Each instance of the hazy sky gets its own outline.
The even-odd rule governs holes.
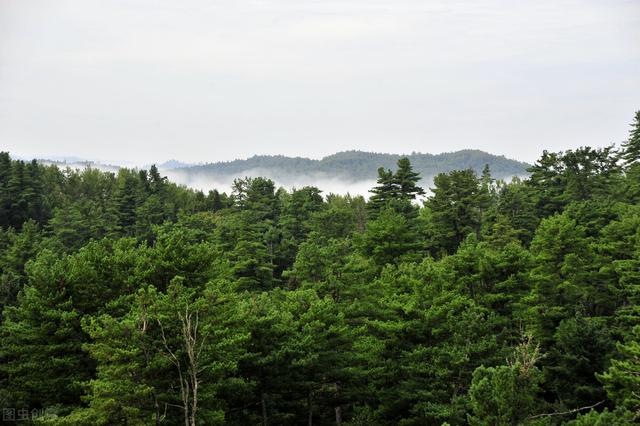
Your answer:
[[[625,139],[635,110],[640,109],[640,0],[144,0],[0,0],[0,149],[24,156],[68,156],[145,163],[173,158],[186,161],[220,161],[260,154],[279,154],[318,157],[345,149],[393,152],[439,152],[475,148],[533,162],[543,149],[559,150],[583,145],[602,146]]]

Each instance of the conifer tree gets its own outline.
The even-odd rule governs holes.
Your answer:
[[[393,172],[389,169],[385,170],[382,166],[378,171],[377,185],[370,191],[373,195],[369,199],[368,207],[370,212],[374,217],[380,210],[389,205],[397,196],[397,187],[394,180]]]
[[[472,413],[468,415],[469,424],[473,426],[505,426],[535,424],[531,419],[536,410],[542,406],[538,395],[543,378],[540,370],[537,365],[542,357],[539,347],[535,345],[530,337],[526,337],[514,350],[506,365],[491,367],[481,366],[474,371],[472,384],[469,392],[471,401]]]
[[[84,338],[80,325],[80,315],[74,308],[70,293],[64,279],[64,272],[60,264],[50,252],[43,252],[28,270],[29,283],[19,297],[17,305],[5,309],[4,323],[0,327],[0,335],[3,343],[0,347],[0,376],[4,382],[0,388],[5,389],[7,402],[11,406],[23,406],[35,408],[57,407],[58,413],[65,414],[80,404],[81,389],[79,385],[90,377],[92,364],[81,348]]]
[[[425,191],[416,184],[420,180],[419,173],[413,171],[411,164],[407,157],[398,160],[397,165],[397,169],[395,173],[390,170],[378,169],[378,175],[377,186],[370,191],[373,195],[369,199],[368,207],[372,217],[375,218],[380,211],[386,207],[391,207],[403,214],[408,218],[414,219],[417,215],[417,210],[411,203],[419,195],[423,195]]]
[[[622,144],[621,156],[624,162],[626,167],[636,164],[640,161],[640,110],[635,113],[634,121],[631,125],[632,129],[630,130],[630,134],[628,140]]]
[[[114,196],[113,205],[117,219],[117,231],[122,235],[131,236],[135,234],[136,216],[136,211],[139,205],[140,197],[140,182],[138,176],[126,170],[121,170],[118,176],[118,184]]]
[[[420,179],[420,174],[414,171],[408,158],[404,157],[397,161],[397,169],[392,180],[397,189],[398,195],[401,199],[408,200],[414,200],[416,197],[425,193],[423,189],[416,184]]]
[[[436,253],[443,252],[451,254],[468,235],[472,233],[478,234],[480,225],[479,218],[479,182],[473,170],[465,170],[438,174],[434,180],[433,194],[426,200],[425,205],[430,211],[431,223],[431,245]]]
[[[617,344],[617,356],[611,360],[611,365],[605,373],[598,375],[598,379],[603,383],[608,394],[618,405],[631,412],[636,420],[640,417],[640,325],[635,325],[623,342]]]

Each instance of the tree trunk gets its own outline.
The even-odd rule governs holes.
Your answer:
[[[155,412],[155,422],[156,426],[159,426],[160,424],[160,416],[161,416],[160,412],[160,408],[156,394],[153,392],[152,394],[154,402]]]
[[[312,393],[310,392],[309,391],[307,400],[308,406],[308,426],[312,426],[313,424],[313,414],[312,397]]]
[[[262,418],[262,425],[264,426],[268,426],[267,413],[266,395],[263,391],[261,394]]]
[[[342,409],[340,405],[336,405],[338,406],[335,406],[335,412],[336,426],[341,426],[342,424]],[[340,391],[340,387],[338,383],[335,383],[335,387],[336,397],[338,396]]]

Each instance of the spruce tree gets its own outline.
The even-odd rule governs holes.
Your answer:
[[[631,125],[632,129],[630,130],[630,134],[628,140],[622,144],[622,151],[621,156],[624,162],[627,167],[636,164],[640,161],[640,111],[637,111],[634,118],[634,121]]]
[[[611,360],[611,365],[605,373],[598,375],[598,379],[603,383],[609,397],[620,406],[636,415],[636,421],[640,413],[640,325],[636,325],[623,342],[617,344],[617,353],[615,358]]]
[[[420,179],[420,174],[414,171],[408,158],[404,157],[397,161],[397,169],[391,181],[395,184],[399,198],[406,200],[414,200],[417,196],[425,194],[424,190],[416,184]]]
[[[444,252],[450,254],[454,252],[462,241],[471,233],[478,234],[480,229],[479,198],[479,183],[474,171],[470,170],[454,171],[437,175],[434,180],[433,194],[425,201],[425,206],[429,209],[431,217],[430,223],[432,227],[430,233],[432,250],[437,254]]]
[[[5,228],[10,226],[11,199],[8,187],[10,178],[12,173],[12,162],[8,152],[0,152],[0,227]]]
[[[393,173],[391,170],[380,167],[378,170],[377,186],[369,191],[373,194],[369,199],[367,206],[369,211],[373,217],[377,216],[379,211],[390,204],[398,195],[397,187],[395,182]]]
[[[378,175],[377,186],[370,191],[373,195],[371,196],[368,204],[368,208],[373,219],[386,207],[391,207],[409,219],[413,219],[417,217],[417,209],[412,205],[412,201],[419,195],[424,195],[424,190],[416,184],[420,180],[419,173],[413,171],[411,164],[408,158],[404,157],[397,161],[397,169],[394,174],[391,170],[378,169]]]
[[[81,349],[84,337],[80,326],[80,315],[74,308],[72,298],[64,279],[65,271],[52,253],[44,252],[39,256],[38,261],[30,265],[28,272],[30,282],[20,294],[16,305],[5,309],[4,323],[0,327],[0,336],[3,342],[0,348],[0,376],[4,381],[0,388],[5,389],[8,406],[38,408],[57,407],[58,413],[65,414],[80,404],[81,389],[79,385],[90,377],[92,364],[85,353]]]

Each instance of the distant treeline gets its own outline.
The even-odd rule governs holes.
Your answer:
[[[487,163],[490,167],[495,178],[503,178],[526,175],[526,169],[531,166],[525,163],[490,154],[479,150],[464,150],[455,152],[434,155],[417,153],[405,156],[401,155],[355,151],[340,152],[317,160],[299,157],[273,156],[254,156],[248,159],[185,167],[177,170],[183,174],[213,177],[236,176],[248,171],[261,170],[268,170],[274,175],[282,176],[319,174],[354,181],[375,179],[378,167],[393,168],[398,160],[403,157],[408,158],[416,171],[425,176],[434,176],[442,172],[467,169],[480,173]]]

